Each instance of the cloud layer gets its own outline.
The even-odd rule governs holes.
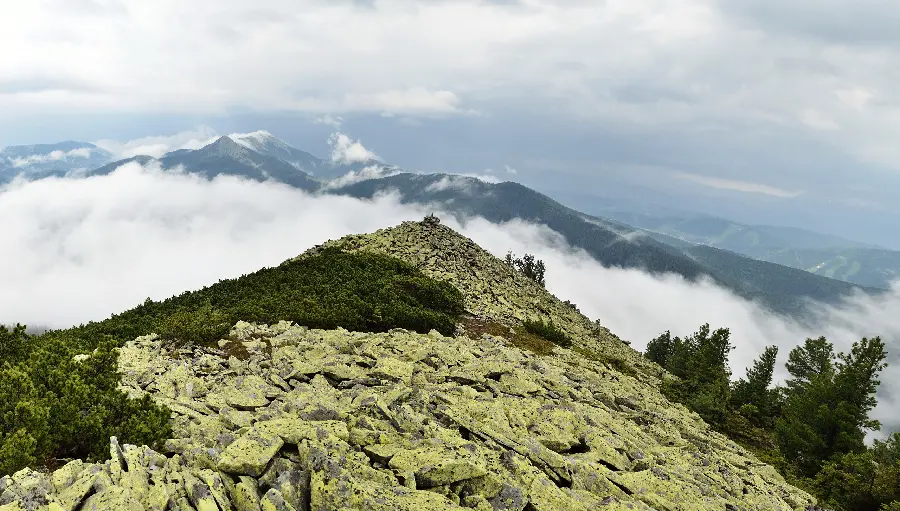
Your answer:
[[[900,128],[900,45],[889,29],[898,16],[896,6],[884,0],[815,2],[800,0],[785,8],[770,0],[610,0],[432,1],[408,0],[269,0],[208,0],[137,3],[124,0],[50,0],[10,4],[0,22],[0,47],[17,48],[0,62],[0,137],[16,139],[29,130],[38,137],[59,126],[65,137],[79,137],[78,129],[93,122],[112,127],[124,115],[135,125],[150,120],[178,128],[227,118],[230,131],[258,129],[262,115],[275,122],[317,121],[331,130],[354,121],[354,133],[402,166],[468,172],[509,161],[524,176],[539,176],[543,183],[573,190],[610,189],[610,180],[629,180],[631,168],[653,166],[670,172],[649,186],[668,191],[674,181],[688,196],[673,201],[708,205],[707,210],[752,223],[785,222],[885,244],[894,236],[879,234],[900,219],[894,192],[900,185],[900,148],[893,139]],[[119,148],[118,153],[158,155],[165,145],[191,147],[190,142],[146,140],[140,146]],[[820,221],[811,211],[834,210],[836,220]],[[361,117],[371,122],[366,132],[356,128]],[[717,205],[703,199],[730,194]],[[391,148],[377,137],[398,139]]]
[[[312,197],[301,191],[273,183],[248,182],[225,176],[209,182],[191,175],[165,172],[131,163],[110,175],[83,179],[49,179],[30,183],[18,182],[0,192],[0,217],[5,219],[4,242],[0,247],[0,282],[0,323],[20,322],[57,328],[100,319],[138,304],[146,298],[160,299],[279,263],[316,244],[352,233],[367,232],[420,218],[438,208],[403,205],[391,194],[368,201],[329,196]],[[844,307],[819,309],[816,331],[765,313],[760,308],[708,283],[691,284],[676,276],[653,277],[635,270],[605,269],[584,253],[570,249],[559,235],[545,228],[516,221],[499,226],[476,218],[459,225],[447,214],[444,221],[501,258],[508,251],[534,254],[547,263],[547,288],[562,299],[572,300],[583,311],[641,350],[649,339],[668,329],[677,335],[688,335],[704,322],[731,328],[736,348],[731,357],[733,371],[739,376],[766,344],[780,344],[782,364],[789,349],[810,336],[826,335],[842,350],[863,336],[881,335],[891,346],[895,363],[885,373],[878,417],[891,420],[900,403],[900,360],[897,355],[900,322],[894,312],[900,308],[900,287],[882,298],[857,299]]]

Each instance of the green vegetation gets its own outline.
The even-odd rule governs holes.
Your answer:
[[[9,474],[25,466],[55,466],[58,460],[73,458],[101,459],[108,454],[109,436],[117,436],[122,442],[155,446],[170,436],[169,411],[146,398],[132,400],[116,388],[119,381],[116,347],[139,336],[156,333],[169,342],[215,344],[238,321],[273,323],[283,320],[314,328],[383,332],[398,327],[425,333],[433,329],[451,335],[464,311],[463,295],[452,285],[429,278],[410,265],[392,257],[368,253],[345,253],[337,248],[328,248],[306,257],[158,302],[149,301],[106,320],[30,337],[20,325],[11,330],[0,326],[0,474]]]
[[[355,331],[383,332],[397,327],[423,332],[435,329],[446,335],[450,335],[464,310],[463,295],[452,285],[429,278],[411,265],[392,257],[370,253],[344,253],[338,247],[322,248],[313,256],[285,262],[277,267],[263,269],[236,279],[223,280],[211,286],[157,302],[148,300],[139,306],[101,322],[84,325],[64,332],[74,342],[92,350],[90,339],[106,334],[122,341],[155,332],[166,339],[189,343],[214,343],[225,336],[238,320],[271,324],[283,320],[314,328],[329,329],[340,327]]]
[[[467,317],[461,321],[467,335],[471,338],[476,339],[486,334],[506,339],[512,345],[540,356],[545,356],[553,353],[554,343],[540,336],[526,331],[522,328],[512,329],[509,327],[491,320],[487,320],[471,317]]]
[[[647,356],[680,378],[671,382],[666,382],[663,388],[664,394],[671,399],[682,403],[696,411],[708,422],[715,425],[723,423],[728,412],[730,372],[727,365],[728,354],[733,348],[730,344],[730,332],[726,329],[718,329],[710,334],[709,324],[701,326],[699,331],[687,338],[672,337],[668,331],[651,341],[647,348]]]
[[[556,326],[552,321],[547,322],[540,319],[536,321],[528,320],[523,323],[523,327],[526,332],[536,335],[564,348],[569,348],[572,344],[571,338],[563,331]]]
[[[823,504],[838,511],[862,511],[895,510],[900,504],[900,434],[894,433],[890,439],[867,448],[864,443],[866,432],[880,429],[880,424],[868,416],[876,403],[875,395],[879,384],[878,375],[886,366],[884,344],[879,337],[857,341],[847,353],[835,353],[833,345],[823,337],[807,340],[790,352],[786,368],[791,376],[783,387],[771,388],[777,352],[777,346],[768,346],[747,371],[744,378],[731,382],[727,357],[732,348],[729,329],[721,328],[711,332],[708,323],[692,335],[683,339],[666,332],[648,343],[645,355],[679,378],[675,381],[663,383],[662,391],[671,399],[682,403],[695,411],[714,428],[730,436],[756,453],[762,460],[775,466],[793,483],[816,495]]]
[[[506,254],[505,261],[506,263],[540,285],[545,287],[545,263],[541,260],[536,260],[534,255],[530,254],[526,254],[522,257],[517,259],[511,251]]]
[[[169,436],[169,411],[154,404],[148,397],[132,400],[116,388],[119,380],[115,343],[109,338],[98,339],[97,345],[91,353],[75,359],[77,351],[66,343],[63,337],[33,337],[26,334],[24,326],[19,325],[11,330],[0,326],[0,474],[11,473],[25,466],[55,465],[57,459],[78,458],[98,459],[108,454],[109,436],[117,436],[124,442],[154,446]]]

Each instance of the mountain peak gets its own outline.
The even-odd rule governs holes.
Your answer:
[[[431,277],[449,282],[464,292],[467,310],[478,317],[491,319],[510,326],[530,318],[527,312],[540,302],[540,309],[556,324],[561,326],[570,336],[581,339],[592,350],[613,355],[634,369],[636,378],[649,382],[656,381],[660,376],[659,369],[605,328],[599,327],[589,319],[551,294],[543,287],[514,271],[506,264],[473,241],[432,217],[427,217],[421,221],[410,221],[369,234],[351,235],[318,247],[339,246],[348,251],[380,252],[412,264]]]
[[[278,149],[289,148],[290,146],[267,131],[265,130],[259,130],[249,133],[236,133],[228,136],[238,144],[252,150],[264,152],[268,149]]]
[[[246,148],[236,142],[228,136],[222,136],[213,142],[199,150],[209,156],[230,157],[240,156]]]

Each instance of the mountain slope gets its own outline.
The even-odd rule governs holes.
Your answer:
[[[307,191],[313,191],[321,188],[321,183],[293,165],[277,157],[259,153],[223,135],[212,143],[197,150],[182,149],[165,154],[162,158],[156,159],[146,156],[138,156],[114,162],[89,172],[88,175],[102,175],[110,173],[120,166],[130,162],[145,164],[157,161],[163,169],[171,169],[181,166],[188,172],[200,175],[208,179],[221,175],[239,176],[257,181],[274,180]]]
[[[268,326],[238,322],[216,348],[167,342],[151,335],[128,342],[120,351],[121,386],[134,396],[146,396],[172,409],[172,437],[160,452],[111,440],[109,462],[88,464],[75,460],[50,475],[27,470],[0,480],[0,501],[39,506],[53,501],[64,509],[111,509],[434,510],[610,510],[695,509],[794,510],[815,503],[809,495],[785,483],[775,470],[709,427],[693,413],[666,400],[657,388],[659,370],[607,333],[587,330],[589,322],[535,284],[503,267],[503,263],[452,230],[426,220],[325,244],[360,253],[375,251],[419,263],[423,271],[450,279],[460,287],[472,315],[453,336],[395,329],[384,333],[314,330],[284,322]],[[555,347],[543,357],[515,346],[513,331],[521,318],[548,314],[573,336],[574,351]],[[484,324],[500,326],[494,334],[478,330]],[[317,247],[299,259],[313,257],[325,247]],[[216,284],[208,291],[214,295],[225,292]]]
[[[892,281],[900,277],[900,252],[821,233],[787,227],[745,225],[727,220],[698,214],[667,215],[635,206],[624,206],[617,204],[608,206],[597,204],[592,209],[604,215],[656,234],[654,238],[674,246],[684,246],[688,244],[704,245],[736,252],[751,258],[778,264],[867,287],[887,289]]]
[[[31,180],[54,176],[61,176],[71,173],[83,172],[100,166],[112,160],[113,154],[90,143],[69,141],[52,144],[10,146],[0,150],[0,184],[8,182],[20,175],[26,179]]]
[[[510,182],[491,184],[462,176],[401,174],[395,176],[365,181],[337,189],[332,192],[367,199],[379,192],[394,189],[400,191],[403,201],[411,203],[434,203],[454,214],[480,216],[492,222],[504,222],[517,218],[545,225],[564,236],[570,244],[583,249],[604,265],[643,269],[653,272],[673,272],[692,280],[706,274],[719,284],[748,299],[757,300],[772,310],[781,313],[802,316],[808,298],[827,303],[836,303],[859,288],[850,284],[787,267],[764,263],[725,250],[671,246],[644,235],[638,230],[626,225],[589,216],[570,209],[537,192],[519,184]]]
[[[257,131],[252,133],[231,135],[231,137],[236,143],[263,155],[283,160],[301,171],[314,176],[319,172],[328,167],[327,163],[311,154],[296,148],[275,137],[266,131]]]
[[[273,180],[308,191],[318,190],[330,182],[344,183],[396,173],[400,169],[374,161],[346,163],[337,163],[320,159],[304,151],[294,148],[265,131],[220,137],[208,145],[196,150],[183,149],[170,152],[158,159],[147,156],[138,156],[109,163],[90,171],[86,175],[104,175],[129,162],[144,164],[156,161],[164,170],[181,166],[188,172],[210,179],[218,175],[231,175],[259,181]]]

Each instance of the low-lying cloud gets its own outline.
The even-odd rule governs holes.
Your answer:
[[[403,172],[395,167],[388,167],[380,165],[369,165],[357,170],[352,170],[326,183],[324,187],[327,190],[340,188],[364,181],[383,178],[396,175]]]
[[[562,299],[572,300],[587,316],[596,319],[640,350],[654,337],[667,329],[676,335],[689,335],[703,323],[730,328],[736,348],[731,357],[732,370],[738,377],[766,345],[779,344],[781,368],[789,350],[808,337],[826,336],[842,350],[863,336],[881,335],[892,349],[900,333],[900,286],[880,298],[858,297],[840,308],[824,307],[816,310],[816,329],[766,313],[763,309],[707,282],[691,283],[677,276],[654,277],[639,271],[604,268],[582,251],[570,249],[562,237],[546,228],[518,221],[498,225],[476,218],[460,223],[431,206],[402,205],[397,196],[388,194],[369,200],[324,195],[316,196],[276,183],[260,183],[222,176],[210,181],[189,174],[168,172],[131,163],[109,175],[82,179],[54,178],[31,182],[17,182],[0,190],[0,215],[4,220],[4,243],[0,245],[0,323],[20,322],[57,328],[104,318],[138,304],[148,297],[157,300],[277,264],[317,244],[352,233],[369,232],[437,211],[445,222],[496,255],[532,253],[547,263],[547,288]],[[884,375],[877,416],[894,427],[900,387],[900,362],[894,349],[893,364]]]
[[[464,192],[470,192],[478,181],[489,183],[496,183],[501,182],[496,178],[488,174],[484,175],[476,174],[451,174],[443,177],[439,180],[427,186],[425,191],[436,192],[450,190],[456,190]]]
[[[218,136],[215,130],[205,125],[192,130],[180,132],[174,135],[148,136],[123,142],[118,140],[110,139],[101,139],[94,144],[112,153],[121,159],[142,155],[158,158],[169,152],[180,149],[198,149],[214,141]]]
[[[328,141],[332,148],[331,159],[333,163],[340,164],[344,164],[363,163],[373,161],[380,161],[378,155],[364,147],[359,140],[355,141],[346,134],[339,132],[335,132],[330,136]]]
[[[57,150],[52,151],[46,154],[37,154],[11,159],[12,167],[19,168],[31,165],[65,160],[70,159],[83,159],[90,158],[92,151],[91,147],[83,147],[67,151]]]

